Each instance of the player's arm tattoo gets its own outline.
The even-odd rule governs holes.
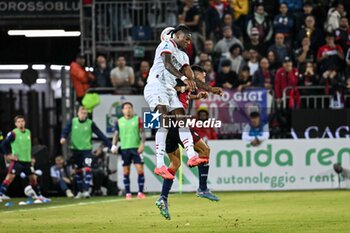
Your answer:
[[[203,82],[196,78],[197,79],[194,79],[195,82],[198,88],[201,89],[211,92],[212,88],[211,86]]]
[[[171,59],[171,54],[167,53],[163,53],[162,56],[163,60],[166,70],[170,72],[170,73],[178,78],[181,78],[183,75],[180,71],[175,68],[171,61],[172,57]]]

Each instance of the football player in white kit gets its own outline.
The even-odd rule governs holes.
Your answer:
[[[176,83],[176,79],[180,79],[192,90],[196,89],[196,85],[193,72],[190,67],[188,55],[183,50],[188,46],[191,41],[191,36],[189,28],[184,25],[178,25],[175,29],[168,31],[171,38],[163,40],[157,47],[153,64],[144,91],[144,96],[152,111],[156,111],[163,116],[169,113],[175,115],[177,120],[181,119],[180,115],[184,116],[185,112],[182,104],[179,100],[175,89]],[[156,163],[155,174],[159,175],[166,179],[174,179],[174,172],[167,169],[164,163],[166,140],[168,129],[161,127],[158,130],[155,136],[156,146]],[[192,167],[207,162],[207,160],[197,156],[194,150],[193,141],[190,131],[188,127],[179,128],[179,136],[185,147],[186,153],[189,158],[188,165]]]

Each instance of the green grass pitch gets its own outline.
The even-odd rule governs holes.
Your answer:
[[[156,195],[150,195],[144,200],[134,199],[130,201],[115,197],[109,197],[93,198],[85,200],[71,200],[63,198],[54,198],[51,203],[26,206],[18,206],[18,202],[24,199],[13,199],[15,206],[6,208],[1,202],[0,213],[0,233],[15,232],[91,232],[160,232],[164,233],[181,232],[263,232],[269,233],[302,232],[329,233],[350,232],[350,191],[338,190],[336,191],[246,192],[229,192],[215,193],[221,198],[221,202],[211,202],[205,199],[197,198],[194,193],[178,194],[173,194],[169,197],[171,220],[165,220],[160,214],[155,205]]]

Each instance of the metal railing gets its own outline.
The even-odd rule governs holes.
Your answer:
[[[305,107],[307,108],[311,108],[315,109],[321,107],[322,109],[329,106],[326,106],[326,104],[329,104],[329,101],[332,96],[330,95],[320,94],[316,94],[314,93],[310,94],[310,90],[312,92],[320,92],[326,88],[323,86],[310,86],[312,87],[306,86],[296,86],[296,87],[300,94],[300,98],[301,102],[305,103]],[[287,104],[290,98],[291,97],[287,95],[287,92],[293,89],[295,87],[289,86],[284,89],[282,98],[283,108],[286,109],[288,105],[289,104]],[[309,93],[307,94],[302,93],[302,90],[309,91]],[[350,95],[345,95],[344,97],[345,99],[350,97]]]
[[[177,10],[176,1],[166,0],[145,0],[143,1],[120,1],[116,2],[98,1],[94,1],[94,5],[93,8],[95,13],[93,21],[95,21],[96,45],[111,45],[119,43],[131,43],[132,41],[136,41],[144,43],[154,43],[155,41],[159,41],[159,34],[165,27],[177,25]]]

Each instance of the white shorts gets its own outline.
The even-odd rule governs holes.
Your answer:
[[[153,111],[155,110],[156,106],[161,105],[165,105],[167,108],[169,112],[175,109],[182,108],[183,108],[183,106],[178,97],[177,94],[176,90],[172,87],[167,87],[163,84],[159,82],[149,82],[151,83],[147,83],[144,89],[144,97],[148,104],[152,112]]]

